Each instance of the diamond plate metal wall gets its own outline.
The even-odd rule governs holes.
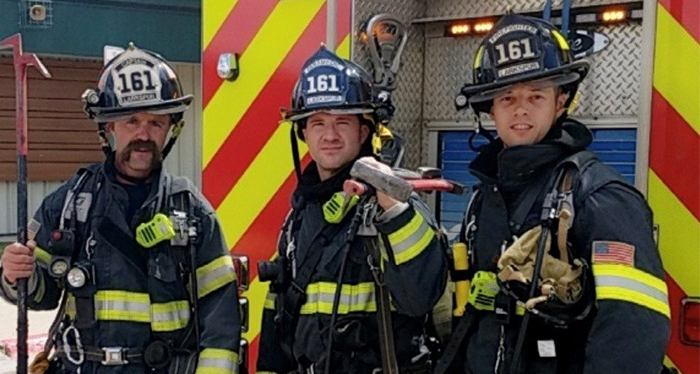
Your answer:
[[[401,68],[398,75],[397,88],[394,92],[393,99],[396,107],[395,116],[390,126],[394,130],[398,132],[406,139],[407,145],[403,166],[411,168],[418,166],[420,162],[421,149],[427,140],[427,136],[421,137],[423,119],[422,109],[424,50],[424,34],[423,25],[410,25],[409,30],[409,38],[401,58]],[[425,0],[354,0],[354,23],[353,60],[371,71],[371,65],[368,52],[365,45],[358,38],[360,27],[372,16],[379,13],[389,13],[395,15],[407,25],[414,19],[422,17],[425,11]]]
[[[430,5],[426,9],[426,17],[445,17],[449,16],[462,17],[473,17],[503,14],[506,10],[511,9],[515,12],[524,12],[542,10],[546,2],[545,0],[471,0],[429,0]],[[604,4],[631,2],[626,0],[610,1],[612,0],[575,0],[571,3],[573,7],[583,6],[606,5]],[[562,5],[562,0],[553,0],[553,9],[561,9]]]
[[[641,60],[641,24],[631,22],[623,25],[597,27],[595,31],[603,33],[609,37],[610,43],[606,49],[590,57],[591,69],[588,76],[580,86],[581,96],[573,116],[586,118],[607,117],[636,116],[638,109]],[[426,121],[447,121],[470,120],[472,115],[468,111],[456,112],[454,106],[454,98],[463,84],[472,81],[470,68],[474,54],[480,41],[479,37],[455,38],[440,37],[426,39],[426,43],[424,117]],[[425,27],[442,27],[438,25],[429,25]]]
[[[609,27],[599,27],[594,30],[608,36],[610,43],[606,49],[590,57],[591,69],[588,75],[581,85],[581,96],[578,106],[573,115],[587,118],[625,116],[636,117],[638,112],[641,66],[642,25],[638,23],[629,23],[631,24]]]
[[[471,81],[470,65],[479,42],[478,36],[456,39],[443,37],[444,23],[413,24],[409,28],[409,39],[402,58],[402,66],[398,80],[398,87],[394,94],[394,101],[397,109],[392,128],[402,134],[408,141],[404,167],[414,167],[428,162],[428,137],[427,122],[469,121],[473,119],[471,113],[466,111],[459,113],[454,109],[454,97],[464,83]],[[641,58],[641,23],[631,22],[619,25],[595,27],[595,31],[602,32],[610,38],[610,45],[603,51],[590,57],[591,71],[581,87],[581,97],[574,116],[586,119],[604,117],[635,117],[638,110]],[[510,8],[517,12],[542,10],[546,0],[385,0],[354,0],[354,22],[353,59],[365,67],[370,68],[369,58],[366,48],[357,37],[360,25],[375,14],[385,12],[394,14],[407,23],[418,18],[445,17],[472,17],[501,14]],[[610,4],[621,1],[602,0],[573,0],[573,7]],[[554,9],[561,9],[562,0],[554,0]]]

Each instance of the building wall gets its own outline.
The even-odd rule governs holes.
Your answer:
[[[39,53],[91,57],[101,57],[103,45],[125,46],[130,41],[134,41],[138,47],[156,50],[170,60],[177,61],[200,62],[201,21],[201,1],[197,0],[6,0],[0,0],[0,39],[21,31],[25,50]],[[46,20],[42,22],[32,21],[28,16],[29,9],[35,4],[43,4],[47,10]]]
[[[194,93],[195,97],[190,109],[185,113],[185,125],[179,139],[166,161],[166,169],[173,174],[186,176],[193,180],[197,186],[201,186],[201,81],[200,64],[175,63],[175,68],[180,78],[185,93]],[[16,232],[17,220],[16,204],[17,188],[15,182],[0,182],[0,242],[6,234]],[[61,182],[31,182],[28,187],[28,200],[29,214],[32,215],[40,205],[44,197],[60,186]],[[95,140],[97,144],[97,134]]]

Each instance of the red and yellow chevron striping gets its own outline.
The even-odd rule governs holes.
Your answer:
[[[212,67],[202,71],[203,89],[203,108],[206,108],[212,97],[217,91],[223,82],[218,76],[214,68],[217,64],[220,53],[236,52],[242,55],[260,27],[279,1],[273,0],[261,0],[256,2],[248,1],[241,1],[235,4],[229,15],[223,22],[210,41],[204,40],[202,45],[206,45],[202,57],[204,65]],[[202,24],[207,25],[216,23],[205,18]],[[208,9],[203,15],[212,17],[211,13]],[[220,10],[220,14],[229,13]],[[237,35],[233,39],[231,35]]]
[[[700,42],[700,9],[697,0],[659,0],[659,4],[663,6],[684,29],[698,42]]]
[[[700,374],[700,349],[682,344],[679,337],[679,325],[681,300],[687,296],[700,296],[700,275],[697,271],[697,265],[700,261],[700,200],[698,193],[700,189],[700,69],[700,4],[694,0],[658,0],[654,66],[649,166],[649,201],[660,229],[659,247],[666,271],[673,326],[667,359],[684,374]]]
[[[291,158],[289,124],[279,124],[281,107],[289,106],[292,89],[303,62],[326,40],[327,14],[325,0],[227,0],[203,3],[203,90],[204,94],[203,131],[203,192],[215,208],[227,241],[235,253],[247,254],[251,260],[251,275],[254,279],[246,296],[250,299],[251,313],[250,329],[246,337],[251,343],[251,365],[250,372],[254,372],[257,353],[257,339],[267,285],[258,281],[255,263],[273,257],[279,229],[290,206],[289,199],[296,183]],[[351,0],[341,0],[337,2],[336,40],[342,41],[336,50],[342,55],[349,56]],[[215,73],[219,53],[239,53],[240,76],[234,82],[222,82]],[[306,148],[301,144],[300,152],[305,156]],[[222,13],[226,16],[211,15],[216,12]],[[308,164],[308,156],[302,162]]]

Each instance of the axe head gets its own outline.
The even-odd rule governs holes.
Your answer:
[[[353,165],[350,172],[352,177],[363,181],[372,186],[376,189],[386,194],[399,201],[404,202],[408,200],[413,189],[410,183],[398,177],[384,172],[365,162],[358,160]]]

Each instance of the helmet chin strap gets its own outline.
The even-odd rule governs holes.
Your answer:
[[[162,159],[164,160],[170,152],[175,143],[177,139],[180,135],[183,127],[184,127],[184,119],[180,118],[173,126],[172,133],[170,138],[164,148],[162,152]]]
[[[301,165],[299,151],[298,141],[295,129],[297,125],[293,123],[291,127],[290,134],[290,138],[292,149],[293,162],[298,183],[300,184],[302,180],[301,178],[302,176]]]
[[[493,143],[495,139],[487,130],[483,127],[480,114],[481,112],[477,109],[473,107],[473,111],[475,116],[475,121],[476,125],[474,131],[470,136],[468,142],[469,146],[472,151],[478,152],[479,148],[473,145],[473,141],[476,136],[480,135],[487,139],[489,143]]]

